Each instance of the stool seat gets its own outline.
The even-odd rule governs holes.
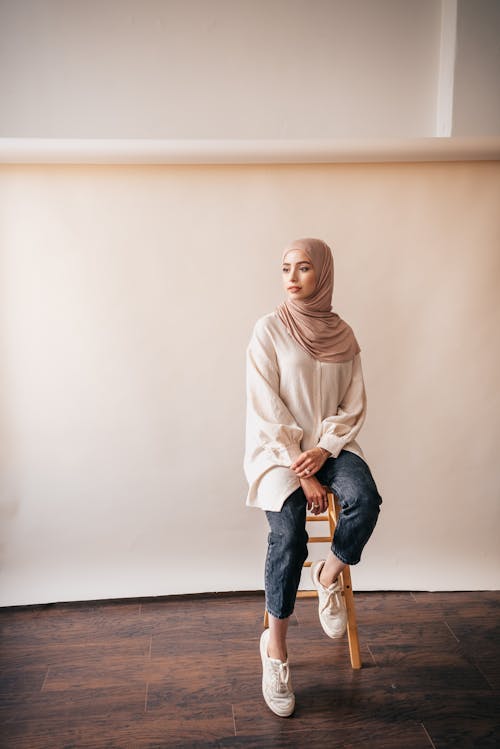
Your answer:
[[[339,576],[347,613],[347,632],[351,664],[353,669],[358,669],[362,667],[353,592],[349,565],[346,565]],[[329,536],[309,536],[309,543],[327,543],[331,544],[340,512],[340,506],[338,498],[332,491],[327,491],[328,505],[326,512],[319,515],[306,515],[306,522],[329,522]],[[319,593],[315,590],[297,590],[297,598],[317,597]],[[264,628],[268,627],[269,619],[267,609],[265,609],[264,618]],[[305,560],[303,567],[310,567],[313,562]]]

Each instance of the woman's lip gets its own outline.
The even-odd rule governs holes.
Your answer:
[[[289,287],[289,291],[300,290],[300,287]]]

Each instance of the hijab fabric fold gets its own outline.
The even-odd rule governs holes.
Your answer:
[[[336,313],[332,309],[332,300],[334,280],[334,270],[333,257],[330,247],[320,239],[312,238],[300,238],[285,247],[282,256],[282,264],[289,250],[300,249],[304,251],[313,265],[316,277],[316,286],[314,291],[308,298],[295,300],[288,298],[273,311],[278,316],[296,342],[314,358],[320,361],[336,363],[350,361],[361,350],[351,327]]]

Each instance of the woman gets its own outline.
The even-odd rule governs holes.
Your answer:
[[[282,254],[282,270],[286,301],[256,321],[246,353],[246,381],[247,403],[244,469],[249,486],[246,504],[265,510],[270,529],[265,567],[265,593],[270,626],[261,634],[260,647],[263,669],[262,686],[264,699],[271,710],[282,717],[291,715],[295,707],[286,642],[289,617],[293,612],[303,564],[307,556],[306,506],[313,515],[323,513],[327,507],[327,492],[332,489],[339,498],[341,511],[328,557],[311,565],[311,577],[318,594],[318,609],[321,627],[332,639],[342,636],[346,630],[347,616],[338,575],[346,565],[356,565],[377,521],[382,500],[361,449],[355,440],[366,416],[366,398],[358,343],[350,326],[332,310],[333,279],[333,259],[330,247],[319,239],[303,238],[290,243]]]

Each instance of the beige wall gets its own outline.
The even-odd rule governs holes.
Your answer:
[[[498,386],[500,225],[498,214],[500,162],[445,163],[216,166],[5,166],[0,167],[0,434],[2,467],[0,493],[0,584],[2,605],[55,601],[262,588],[267,525],[263,512],[245,507],[246,482],[243,474],[245,349],[254,321],[282,300],[279,260],[283,243],[297,236],[321,236],[333,247],[336,269],[334,307],[353,327],[361,344],[368,398],[368,417],[359,438],[384,500],[380,522],[353,577],[356,589],[483,589],[498,587],[500,395]]]

